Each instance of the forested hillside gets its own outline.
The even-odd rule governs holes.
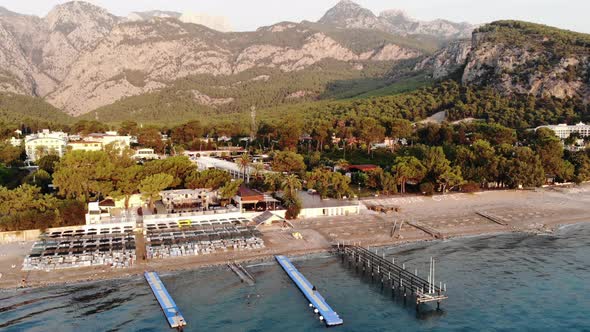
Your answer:
[[[222,118],[232,117],[234,113],[249,112],[252,106],[261,109],[277,106],[283,104],[293,104],[320,99],[325,93],[343,91],[348,87],[331,86],[335,82],[350,82],[355,85],[364,80],[371,84],[360,91],[371,90],[379,79],[392,70],[393,62],[385,61],[379,64],[372,64],[359,70],[346,63],[332,60],[324,60],[304,70],[291,72],[283,72],[277,69],[253,69],[229,77],[225,76],[195,75],[177,80],[169,87],[156,92],[125,98],[81,117],[83,119],[98,119],[105,122],[118,122],[130,120],[152,123],[175,124],[213,114]]]
[[[58,123],[63,124],[69,124],[73,118],[49,104],[40,98],[11,93],[0,93],[0,120],[5,123],[9,123],[18,124],[26,120]]]
[[[385,122],[393,118],[403,118],[413,121],[420,120],[440,111],[446,111],[448,120],[453,121],[469,118],[474,118],[486,120],[513,128],[522,129],[533,127],[543,124],[582,121],[590,120],[590,106],[577,99],[535,98],[534,96],[519,96],[507,97],[489,88],[479,88],[463,86],[453,81],[446,81],[431,87],[422,88],[415,91],[391,96],[378,97],[330,102],[323,102],[284,106],[278,108],[265,110],[263,114],[278,121],[287,114],[296,115],[301,114],[310,119],[324,118],[334,120],[367,116]]]

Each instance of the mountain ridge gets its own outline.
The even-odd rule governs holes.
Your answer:
[[[374,29],[404,36],[411,35],[428,35],[444,39],[460,39],[470,37],[471,33],[476,26],[470,24],[466,22],[455,23],[448,20],[440,19],[429,21],[421,21],[410,17],[404,12],[398,9],[391,9],[383,11],[377,16],[371,11],[350,0],[342,0],[329,10],[317,23],[339,26],[343,28],[353,28]]]
[[[135,112],[150,117],[156,106],[165,108],[175,105],[183,109],[179,116],[199,117],[203,111],[212,114],[243,111],[251,106],[269,107],[325,98],[344,98],[370,94],[371,89],[381,89],[378,93],[405,90],[396,87],[406,79],[409,87],[432,84],[451,75],[464,85],[490,87],[505,94],[530,94],[536,97],[577,98],[590,102],[590,36],[535,24],[516,21],[498,21],[477,28],[469,38],[462,39],[388,32],[393,25],[404,31],[427,31],[427,26],[398,10],[383,11],[379,16],[351,1],[344,1],[330,9],[319,22],[282,22],[245,32],[221,32],[199,24],[185,23],[174,17],[158,17],[162,12],[152,12],[148,19],[133,21],[112,15],[102,8],[83,2],[70,2],[57,6],[43,18],[0,10],[0,84],[0,91],[39,97],[72,115],[109,113],[108,118],[116,118],[118,112]]]
[[[55,7],[45,18],[23,16],[0,16],[0,29],[7,26],[13,28],[4,32],[11,48],[4,50],[5,63],[16,62],[19,66],[9,66],[17,73],[4,73],[2,89],[42,97],[55,106],[71,114],[79,115],[129,96],[152,92],[169,86],[174,80],[195,74],[234,75],[253,67],[276,68],[286,72],[302,70],[327,58],[348,63],[351,70],[360,70],[375,63],[387,61],[392,62],[419,57],[430,52],[421,47],[419,42],[414,43],[375,31],[349,31],[355,40],[342,32],[301,23],[285,23],[261,28],[256,31],[223,33],[200,25],[182,22],[174,18],[152,17],[148,20],[130,21],[114,16],[102,8],[83,2],[69,2]]]

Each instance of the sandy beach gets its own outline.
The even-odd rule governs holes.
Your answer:
[[[261,229],[266,247],[262,249],[236,252],[230,251],[204,255],[150,260],[144,263],[140,262],[132,267],[115,269],[107,266],[46,271],[21,271],[22,263],[33,243],[25,242],[0,245],[0,289],[12,289],[20,287],[24,278],[27,287],[36,287],[93,280],[122,278],[143,273],[146,269],[160,272],[186,270],[207,266],[222,265],[231,260],[240,261],[255,261],[268,259],[277,254],[295,256],[328,251],[334,243],[359,243],[365,246],[388,246],[411,242],[437,240],[423,228],[446,239],[457,237],[512,232],[550,233],[561,225],[590,222],[590,183],[579,186],[551,187],[534,190],[510,191],[491,191],[469,194],[460,193],[429,197],[411,196],[378,197],[362,201],[369,206],[375,204],[400,208],[399,212],[385,213],[370,211],[363,205],[360,215],[327,217],[293,221],[294,229],[282,229],[276,226]],[[403,221],[402,228],[392,236],[392,228]],[[292,232],[300,232],[303,236],[302,240],[293,239]]]

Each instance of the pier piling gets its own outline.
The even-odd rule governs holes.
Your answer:
[[[441,282],[437,286],[434,281],[435,273],[435,261],[431,257],[431,263],[430,274],[427,281],[418,276],[417,269],[412,273],[406,269],[405,263],[400,266],[395,264],[395,258],[390,261],[386,260],[384,255],[380,255],[365,248],[353,245],[337,245],[337,254],[348,257],[349,263],[352,259],[356,262],[355,267],[358,273],[358,264],[362,264],[362,274],[371,267],[371,281],[374,281],[375,271],[379,281],[380,279],[382,289],[384,289],[386,275],[392,292],[393,299],[397,290],[403,298],[405,304],[409,297],[415,297],[416,301],[416,309],[419,310],[419,305],[424,303],[437,302],[437,309],[440,309],[440,305],[443,300],[449,298],[445,295],[446,289],[446,285]]]

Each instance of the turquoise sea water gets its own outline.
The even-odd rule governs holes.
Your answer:
[[[427,306],[417,315],[413,304],[403,305],[399,298],[392,299],[391,294],[346,267],[335,257],[324,255],[293,259],[294,263],[317,288],[344,320],[344,326],[328,329],[335,332],[357,331],[590,331],[590,226],[583,225],[564,228],[555,235],[541,236],[518,234],[494,235],[409,245],[385,250],[386,255],[425,276],[431,255],[438,260],[437,279],[447,283],[449,299],[442,303],[442,312]],[[162,279],[188,321],[187,331],[322,331],[326,329],[307,306],[307,301],[275,261],[248,266],[258,283],[252,288],[242,284],[231,271],[221,268],[163,274]],[[18,291],[0,291],[0,331],[171,331],[145,280],[138,278]]]

